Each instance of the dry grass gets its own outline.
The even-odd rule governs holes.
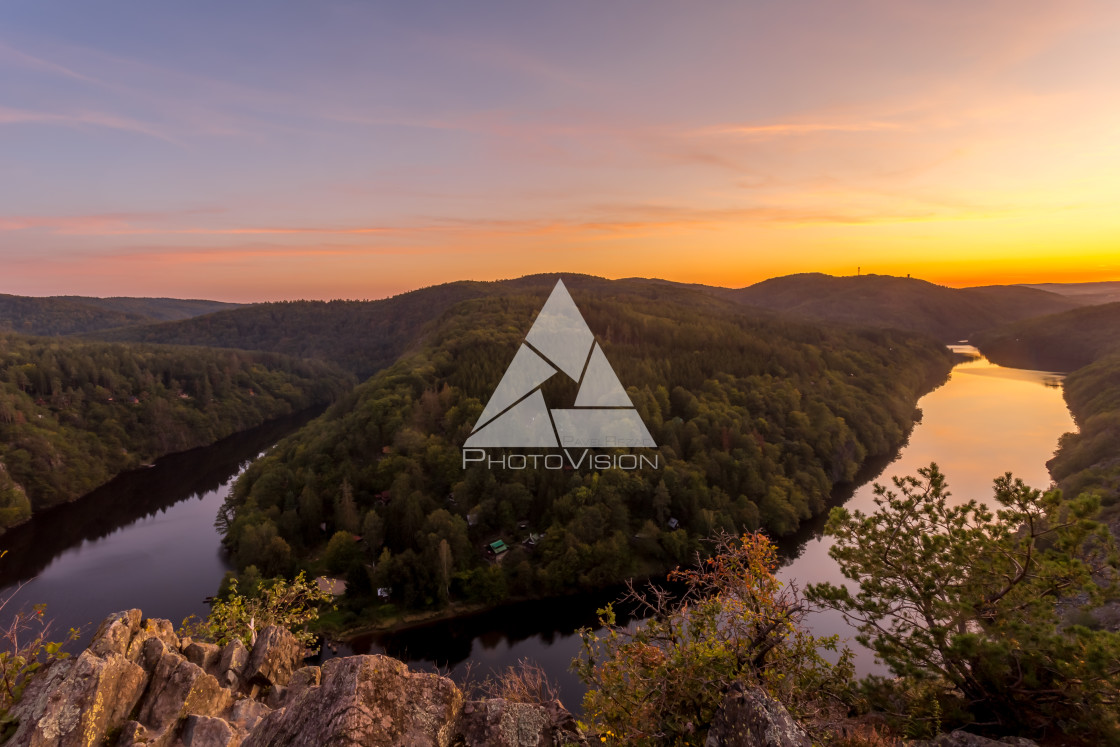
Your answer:
[[[490,676],[477,687],[482,696],[489,698],[500,698],[510,702],[537,704],[543,705],[559,699],[556,687],[539,665],[526,659],[520,659],[516,665],[510,666],[500,672]]]

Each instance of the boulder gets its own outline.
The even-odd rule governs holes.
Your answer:
[[[150,745],[150,740],[147,729],[143,725],[138,722],[133,720],[125,723],[116,742],[116,747],[135,747],[141,745]]]
[[[142,617],[142,613],[138,608],[112,614],[103,621],[95,633],[88,649],[96,655],[103,657],[112,653],[126,655],[131,640],[139,630]]]
[[[218,679],[223,686],[235,689],[239,686],[241,672],[248,660],[250,654],[240,639],[235,639],[222,647],[218,667]]]
[[[480,701],[472,701],[464,704],[457,729],[456,744],[468,746],[479,745],[492,745],[496,747],[558,747],[562,745],[587,745],[586,741],[576,726],[574,719],[557,700],[547,705],[521,703],[496,698]]]
[[[240,732],[247,733],[253,729],[272,710],[260,702],[248,698],[244,698],[234,703],[227,721]]]
[[[74,663],[73,658],[54,662],[44,669],[39,670],[28,682],[19,702],[14,705],[9,713],[10,718],[19,725],[9,740],[9,744],[16,745],[30,744],[32,732],[36,729],[38,721],[45,715],[51,693],[63,683]]]
[[[321,669],[316,666],[307,666],[298,670],[293,674],[287,687],[285,696],[288,702],[292,701],[301,693],[309,687],[319,686],[321,683]]]
[[[189,714],[216,716],[229,707],[232,700],[231,693],[220,686],[216,678],[208,674],[176,652],[168,649],[161,640],[153,638],[147,640],[143,654],[144,660],[151,668],[150,684],[141,703],[138,720],[153,733],[164,733]]]
[[[123,725],[143,693],[147,677],[143,669],[116,652],[101,658],[88,649],[79,654],[63,680],[57,681],[47,696],[43,715],[38,719],[27,743],[33,747],[53,747],[84,746],[100,743],[110,731]]]
[[[940,735],[930,740],[921,740],[908,743],[910,747],[1006,747],[1010,745],[1014,747],[1039,747],[1035,741],[1020,737],[1003,737],[997,740],[992,739],[962,731],[958,730],[949,733]]]
[[[222,719],[204,716],[190,715],[185,720],[180,738],[183,747],[235,747],[239,742],[235,735],[234,731],[228,723]]]
[[[706,742],[707,747],[812,747],[812,743],[807,733],[790,715],[782,705],[757,687],[748,687],[741,683],[735,683],[729,689],[711,725]]]
[[[188,644],[183,644],[182,651],[188,660],[208,673],[216,676],[220,674],[219,665],[223,649],[214,644],[196,641],[192,641]]]
[[[286,687],[294,671],[302,666],[306,648],[287,629],[277,626],[269,626],[262,630],[255,643],[247,663],[241,673],[243,681],[250,685],[258,685],[271,688]]]
[[[449,747],[463,702],[461,691],[448,679],[432,674],[412,673],[402,662],[383,656],[356,656],[326,661],[322,667],[322,684],[307,687],[284,708],[266,715],[243,743],[243,747],[315,747],[332,744],[360,744],[369,747],[387,747],[393,745]]]
[[[163,642],[168,648],[178,650],[180,643],[173,626],[168,620],[160,619],[145,619],[141,622],[128,647],[127,655],[128,659],[135,662],[139,661],[143,651],[145,642],[150,639],[155,638]]]

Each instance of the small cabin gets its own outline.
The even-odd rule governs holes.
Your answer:
[[[509,551],[509,548],[503,540],[499,539],[488,546],[490,552],[496,557],[498,557]]]

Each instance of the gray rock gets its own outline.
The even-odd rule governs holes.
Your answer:
[[[111,653],[126,655],[131,640],[139,630],[142,617],[142,613],[138,608],[112,614],[103,621],[95,633],[88,649],[96,655],[103,657]]]
[[[264,702],[270,709],[278,709],[284,706],[287,694],[287,688],[277,686],[270,688],[264,696]]]
[[[260,633],[249,656],[249,660],[242,671],[242,678],[247,684],[265,686],[274,688],[287,686],[294,671],[302,666],[305,653],[304,647],[287,629],[277,626],[268,626]]]
[[[789,714],[781,704],[756,687],[749,688],[740,683],[735,683],[728,691],[712,723],[705,743],[707,747],[812,747],[812,743],[807,733]]]
[[[1037,743],[1031,740],[1020,737],[1006,737],[996,740],[958,730],[950,733],[939,735],[933,739],[910,742],[908,747],[1005,747],[1009,745],[1016,747],[1038,747]]]
[[[139,745],[150,745],[148,730],[143,725],[135,721],[129,721],[124,724],[121,730],[120,734],[116,743],[116,747],[135,747]]]
[[[449,679],[432,674],[412,673],[402,662],[383,656],[356,656],[327,661],[322,668],[322,685],[306,688],[283,709],[267,715],[243,743],[243,747],[313,747],[354,744],[368,747],[450,745],[462,703],[462,694]]]
[[[321,669],[316,666],[307,666],[296,671],[292,676],[286,691],[286,699],[289,703],[296,698],[302,692],[308,688],[321,685]]]
[[[196,641],[192,641],[188,644],[183,644],[182,651],[188,660],[208,673],[216,676],[220,674],[219,665],[221,659],[222,651],[216,644]]]
[[[232,697],[229,691],[221,688],[216,678],[208,674],[176,652],[167,649],[161,641],[153,638],[146,642],[143,654],[145,662],[152,666],[150,685],[141,703],[138,720],[152,732],[162,734],[173,728],[178,721],[190,714],[216,716],[229,707]]]
[[[32,733],[35,729],[39,720],[45,715],[51,692],[58,688],[66,678],[75,660],[68,659],[56,662],[35,674],[28,683],[19,702],[10,710],[9,714],[13,721],[18,723],[18,728],[10,738],[8,743],[12,745],[24,745],[30,743]]]
[[[158,619],[145,619],[141,622],[128,647],[127,656],[130,661],[138,662],[142,654],[145,642],[153,638],[160,640],[170,649],[178,650],[180,643],[173,626],[168,620]]]
[[[273,711],[261,702],[246,698],[234,703],[227,721],[240,732],[245,733],[250,731],[267,715]]]
[[[222,647],[218,668],[218,677],[222,685],[234,689],[238,687],[241,681],[240,676],[242,670],[248,661],[249,653],[243,643],[237,638]]]
[[[123,725],[143,692],[147,676],[143,669],[120,654],[113,653],[101,658],[87,649],[78,656],[64,678],[50,690],[42,716],[38,719],[27,743],[33,747],[54,747],[83,746],[100,743],[109,731]]]
[[[501,699],[490,699],[482,701],[472,701],[464,704],[457,728],[456,745],[492,745],[496,747],[557,747],[561,745],[587,745],[586,740],[576,726],[574,718],[556,701],[547,705],[531,704],[512,702]]]
[[[180,739],[184,747],[233,747],[239,743],[234,731],[228,723],[222,719],[204,716],[190,715],[185,720]]]

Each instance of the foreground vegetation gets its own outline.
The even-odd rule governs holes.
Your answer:
[[[0,334],[0,529],[23,521],[34,511],[77,498],[121,472],[145,464],[162,455],[208,444],[271,419],[336,398],[350,385],[345,374],[322,362],[295,360],[276,355],[213,350],[90,343]]]
[[[344,575],[349,583],[343,611],[353,621],[392,615],[402,608],[434,610],[453,602],[493,604],[507,598],[570,592],[665,570],[690,558],[712,532],[763,528],[780,536],[824,509],[834,484],[850,480],[870,456],[888,454],[902,442],[911,425],[917,397],[948,374],[950,355],[932,340],[886,331],[856,332],[750,316],[734,304],[651,284],[611,300],[575,293],[577,301],[657,443],[661,470],[630,471],[462,469],[460,448],[548,292],[470,301],[455,307],[428,333],[429,344],[367,382],[250,468],[233,490],[219,522],[239,568],[270,576],[300,569]],[[545,397],[560,406],[574,398],[574,384],[549,381]],[[500,539],[512,548],[498,560],[483,553],[488,544]]]
[[[826,532],[836,539],[830,553],[857,588],[821,584],[810,587],[805,598],[776,581],[773,546],[760,534],[722,542],[714,556],[682,575],[690,590],[672,603],[663,592],[648,597],[654,617],[634,628],[616,626],[611,609],[602,610],[604,633],[583,632],[586,649],[576,665],[589,690],[584,701],[586,720],[609,741],[628,744],[701,744],[726,690],[735,682],[759,687],[784,704],[822,743],[837,740],[841,725],[853,726],[849,717],[874,712],[885,734],[925,738],[960,727],[994,736],[1063,737],[1068,744],[1120,745],[1120,633],[1093,630],[1066,622],[1069,605],[1092,609],[1101,599],[1101,584],[1114,581],[1117,564],[1113,542],[1104,527],[1092,518],[1097,503],[1090,495],[1067,500],[1058,490],[1044,494],[1007,475],[995,482],[995,512],[974,501],[949,503],[946,479],[933,464],[915,477],[896,478],[894,491],[877,485],[877,510],[870,515],[834,508]],[[835,649],[835,638],[815,639],[801,627],[808,603],[838,609],[861,630],[860,637],[899,677],[854,682],[847,652],[831,665],[820,652]],[[885,738],[863,744],[889,744]]]

